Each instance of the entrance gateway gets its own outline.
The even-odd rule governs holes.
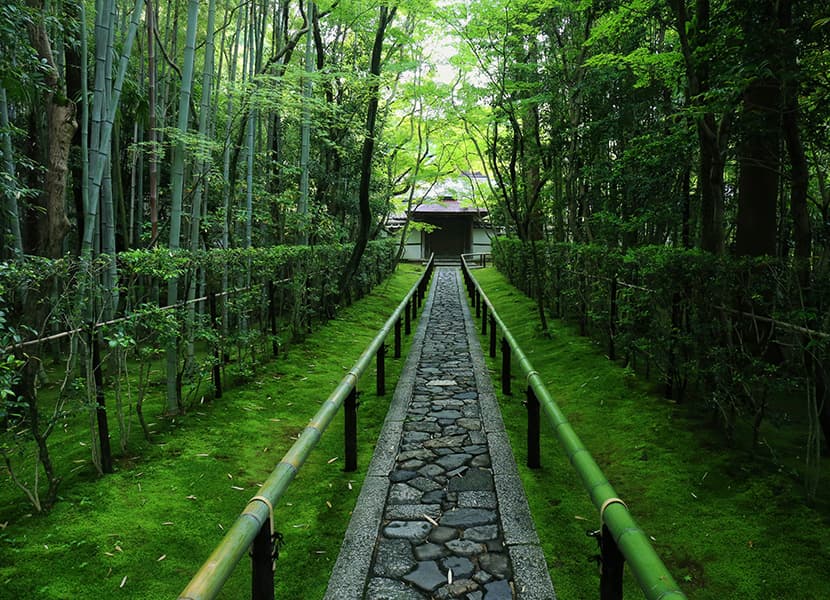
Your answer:
[[[410,228],[407,239],[403,259],[408,260],[424,260],[434,253],[437,260],[446,259],[457,259],[462,253],[490,253],[492,229],[487,221],[488,210],[470,205],[464,205],[458,200],[451,197],[444,197],[439,200],[419,205],[410,211],[410,217],[414,223],[421,223],[431,226],[421,229],[416,227]]]

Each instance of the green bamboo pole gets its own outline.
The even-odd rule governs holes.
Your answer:
[[[258,111],[255,102],[255,97],[251,93],[250,100],[252,106],[248,113],[247,130],[246,191],[245,216],[245,233],[244,248],[252,248],[253,202],[254,162],[257,118]],[[255,50],[256,42],[256,13],[254,4],[252,3],[248,18],[248,37],[246,48],[248,63],[248,84],[253,84],[257,58]],[[250,287],[252,278],[251,261],[248,257],[245,272],[244,287]],[[248,330],[248,319],[242,319],[240,325],[243,332]]]
[[[89,144],[89,159],[90,163],[89,176],[96,171],[98,161],[103,160],[101,144],[101,132],[105,118],[105,85],[107,65],[109,30],[110,26],[109,19],[112,13],[107,2],[113,0],[95,0],[95,13],[94,36],[95,61]],[[91,224],[86,221],[94,221],[91,225],[93,232],[93,252],[97,255],[100,249],[100,222],[96,211],[95,216],[90,212],[91,206],[91,198],[86,198],[85,228]],[[86,192],[90,193],[93,182],[89,182]]]
[[[301,174],[300,185],[300,192],[298,200],[297,211],[300,216],[300,223],[298,235],[298,242],[303,245],[308,244],[308,230],[306,219],[308,213],[309,197],[310,136],[311,126],[311,106],[313,94],[312,83],[312,76],[315,66],[313,36],[313,24],[315,9],[315,2],[309,2],[307,12],[308,30],[306,34],[305,57],[305,71],[303,79],[302,94],[301,150],[300,163]]]
[[[3,136],[4,169],[12,181],[16,180],[11,130],[9,119],[6,89],[0,84],[0,126]],[[8,230],[12,237],[12,249],[16,257],[22,257],[23,253],[18,206],[17,200],[13,194],[7,194],[4,219],[8,221]]]
[[[211,91],[214,72],[214,52],[215,0],[209,0],[202,89],[200,105],[199,126],[199,139],[205,141],[208,137],[208,122],[211,112]],[[198,179],[191,211],[190,244],[190,250],[195,253],[199,248],[199,235],[201,219],[203,193],[209,168],[210,160],[200,153],[196,163],[196,171]],[[195,266],[190,273],[191,280],[188,289],[188,314],[187,359],[188,365],[193,365],[195,358],[195,348],[193,338],[193,326],[196,306],[194,301],[197,290],[197,277],[198,271]],[[205,143],[205,155],[209,152]]]
[[[89,158],[89,124],[90,118],[88,80],[88,35],[85,2],[81,1],[79,5],[80,14],[81,56],[80,60],[81,80],[81,115],[80,130],[81,134],[82,192],[82,205],[84,216],[89,212],[89,173],[90,169]]]
[[[188,130],[189,112],[193,78],[199,0],[189,0],[186,35],[177,127],[179,135],[173,150],[171,176],[171,211],[169,241],[168,246],[171,251],[179,249],[180,245],[184,179],[185,148],[184,137]],[[167,413],[172,414],[179,414],[178,351],[176,339],[169,343],[166,351],[167,387]],[[168,290],[167,305],[173,305],[178,302],[178,276],[168,280]]]
[[[101,247],[101,254],[107,257],[107,266],[103,273],[103,283],[104,291],[109,294],[103,303],[103,319],[108,320],[112,319],[117,309],[119,294],[117,290],[117,277],[115,232],[116,226],[115,218],[114,195],[112,176],[112,151],[108,148],[105,150],[101,149],[102,154],[107,155],[104,159],[104,172],[101,191],[101,221],[100,225]],[[112,86],[113,52],[115,44],[115,30],[114,25],[117,16],[116,3],[112,1],[108,20],[107,35],[105,51],[104,84],[101,106],[109,106],[112,94]]]
[[[252,106],[248,113],[247,130],[247,175],[246,179],[247,183],[245,212],[246,216],[245,227],[245,248],[250,248],[252,244],[252,220],[253,183],[256,119],[257,110],[255,106],[255,99],[253,94],[250,99]],[[255,42],[255,11],[252,3],[247,30],[248,34],[247,52],[248,66],[248,83],[252,85],[254,76],[256,59],[254,50]],[[250,270],[249,268],[245,285],[250,287]]]
[[[223,156],[223,212],[222,235],[222,248],[230,248],[231,237],[230,232],[230,211],[232,190],[230,173],[231,167],[231,140],[234,111],[234,96],[232,88],[236,80],[240,31],[242,26],[242,20],[243,10],[237,11],[236,27],[231,38],[231,55],[228,68],[228,79],[227,83],[229,90],[227,104],[226,126]],[[228,332],[228,302],[222,302],[222,336],[226,339]],[[226,292],[229,287],[229,276],[227,264],[223,266],[222,279],[222,293]],[[226,13],[229,8],[226,3]]]
[[[85,218],[82,248],[82,255],[87,259],[91,258],[94,235],[97,221],[101,186],[107,157],[110,151],[110,143],[113,125],[120,101],[120,97],[133,43],[141,16],[141,9],[145,0],[136,0],[128,32],[124,42],[119,67],[105,119],[101,126],[98,144],[93,139],[95,157],[91,169],[89,184],[87,212]]]
[[[153,0],[147,0],[146,5],[147,50],[148,104],[148,142],[149,154],[148,159],[149,163],[148,174],[148,198],[151,228],[151,238],[153,246],[157,243],[158,233],[158,154],[156,145],[158,137],[157,130],[157,73],[155,53],[155,12]]]

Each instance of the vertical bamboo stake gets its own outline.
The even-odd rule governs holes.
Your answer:
[[[208,136],[208,122],[211,111],[210,106],[211,89],[213,77],[214,49],[215,0],[209,0],[202,91],[200,104],[199,127],[199,140],[206,140]],[[197,159],[196,171],[198,179],[191,209],[190,250],[195,253],[199,248],[199,237],[204,183],[209,169],[209,160],[200,155]],[[188,317],[187,354],[188,364],[192,365],[195,360],[195,351],[193,339],[193,325],[195,317],[195,306],[197,270],[194,266],[190,274],[190,283],[188,287]],[[201,152],[208,153],[206,148]]]
[[[91,141],[95,144],[94,161],[91,165],[88,194],[87,211],[85,218],[82,251],[83,257],[87,259],[91,258],[93,241],[98,217],[98,207],[105,163],[109,151],[113,125],[120,100],[121,93],[132,48],[141,14],[141,8],[145,0],[136,0],[129,29],[123,45],[119,66],[105,120],[101,125],[98,143]]]
[[[308,13],[306,17],[307,27],[305,53],[305,72],[303,80],[302,101],[301,147],[300,164],[301,173],[300,186],[300,192],[297,209],[300,216],[300,225],[298,235],[298,242],[304,245],[308,244],[308,229],[306,219],[308,212],[309,188],[309,167],[311,116],[311,110],[310,106],[313,94],[311,76],[314,70],[315,63],[314,59],[313,26],[315,7],[314,2],[308,2]]]
[[[3,143],[4,165],[6,172],[11,179],[15,180],[15,170],[7,101],[6,89],[0,84],[0,126],[3,132]],[[5,217],[8,221],[8,230],[12,237],[12,245],[15,256],[20,257],[23,252],[17,200],[12,194],[8,194],[6,200],[6,213]]]
[[[171,179],[171,213],[169,243],[169,248],[174,251],[180,247],[181,224],[184,181],[184,161],[185,147],[183,137],[188,131],[189,110],[192,87],[195,51],[195,46],[199,0],[189,0],[187,28],[179,103],[178,126],[179,138],[174,146]],[[168,346],[166,354],[167,372],[167,411],[170,415],[179,413],[178,349],[175,339]],[[168,280],[168,304],[172,305],[178,303],[178,276]]]

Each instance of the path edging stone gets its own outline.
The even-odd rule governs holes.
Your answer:
[[[489,445],[500,518],[507,548],[514,568],[515,586],[515,597],[519,600],[555,600],[556,596],[541,546],[530,511],[524,489],[506,432],[498,403],[470,311],[464,310],[465,324],[470,341],[470,350],[484,423]],[[467,307],[463,282],[459,286],[462,302]]]
[[[434,296],[435,285],[431,285],[429,293],[423,307],[410,349],[400,376],[371,461],[336,562],[331,574],[324,600],[362,599],[368,581],[373,549],[378,536],[390,483],[388,475],[394,466],[398,447],[401,442],[405,414],[414,390],[416,369],[420,360],[428,321]]]

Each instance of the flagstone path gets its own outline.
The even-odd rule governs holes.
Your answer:
[[[439,268],[402,376],[327,591],[326,599],[409,600],[462,598],[468,600],[551,599],[555,597],[493,391],[466,302],[464,302],[458,269]]]

